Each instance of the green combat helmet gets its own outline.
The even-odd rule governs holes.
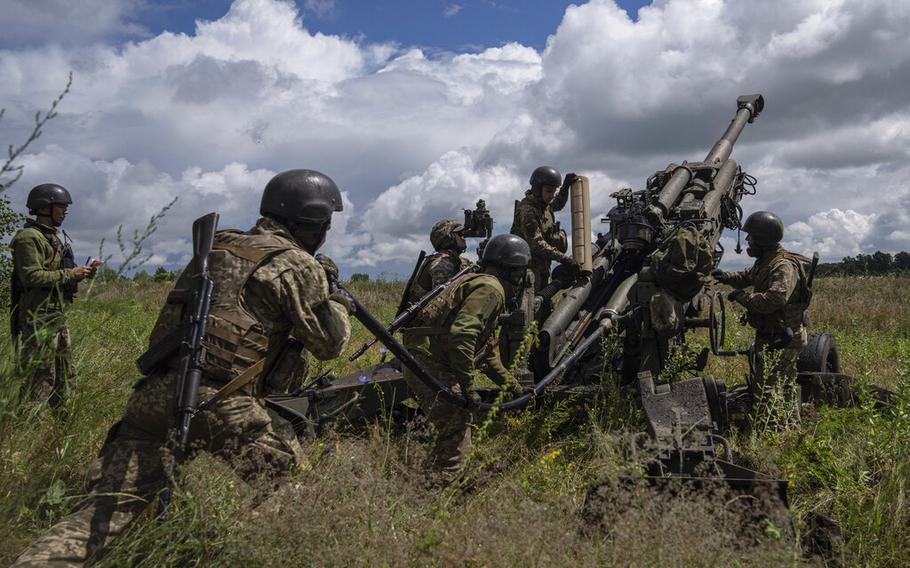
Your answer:
[[[454,236],[464,230],[464,226],[455,219],[445,219],[436,223],[432,228],[430,234],[430,240],[432,245],[436,251],[440,251],[448,249],[457,249]]]
[[[762,247],[772,247],[782,240],[784,233],[784,225],[780,217],[772,212],[766,211],[758,211],[751,214],[746,220],[742,227],[742,231],[751,236],[755,244]]]
[[[38,185],[31,189],[28,195],[26,205],[31,214],[35,214],[39,210],[54,204],[63,205],[68,205],[72,204],[72,199],[67,189],[58,184],[50,183],[46,183]]]

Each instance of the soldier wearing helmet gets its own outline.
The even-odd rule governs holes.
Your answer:
[[[522,389],[505,369],[497,355],[495,334],[498,318],[508,298],[518,295],[528,284],[526,275],[531,256],[527,242],[515,235],[498,235],[488,242],[480,262],[481,272],[463,275],[425,307],[410,327],[402,331],[409,341],[409,349],[421,365],[447,386],[465,395],[476,404],[481,402],[473,384],[473,374],[482,369],[492,380],[515,394]],[[405,369],[405,379],[416,395],[429,421],[436,428],[436,440],[432,455],[432,466],[450,480],[455,477],[471,447],[470,423],[473,416],[471,409],[455,406],[438,398],[438,394]]]
[[[436,252],[425,259],[413,284],[408,301],[412,304],[428,292],[448,280],[462,269],[472,264],[470,260],[460,255],[467,249],[464,235],[464,226],[455,219],[444,219],[433,225],[430,234],[430,241]]]
[[[775,213],[759,210],[748,217],[741,229],[747,233],[747,254],[756,259],[754,265],[748,269],[730,273],[717,269],[711,273],[717,281],[731,285],[735,288],[728,297],[746,308],[746,322],[756,330],[752,364],[752,385],[757,396],[772,387],[779,385],[795,391],[796,367],[800,352],[807,342],[807,310],[811,297],[805,265],[810,260],[801,255],[787,251],[780,245],[784,232],[784,223]],[[780,351],[773,357],[768,357],[768,351]],[[744,291],[748,287],[752,288],[752,292]]]
[[[328,258],[319,261],[313,256],[326,239],[333,213],[342,210],[342,196],[331,178],[312,170],[290,170],[277,175],[265,187],[260,208],[261,217],[250,231],[218,230],[208,261],[214,288],[205,333],[205,358],[198,398],[209,403],[192,418],[189,443],[227,461],[235,472],[246,480],[270,480],[303,463],[304,455],[290,423],[266,410],[262,396],[301,381],[306,367],[302,348],[322,360],[338,357],[350,339],[349,301],[339,293],[330,293],[326,274],[337,276],[337,268]],[[87,497],[17,560],[17,565],[83,564],[105,547],[145,510],[166,483],[163,458],[174,420],[178,352],[168,338],[179,331],[187,301],[188,277],[179,279],[150,336],[149,359],[162,362],[139,381],[128,402],[122,420],[112,427],[87,480]],[[172,456],[181,461],[192,456]]]
[[[562,210],[566,205],[569,195],[568,189],[578,177],[573,173],[567,174],[564,181],[558,170],[549,166],[542,166],[535,169],[529,180],[530,186],[522,200],[516,201],[512,228],[510,232],[523,238],[530,247],[532,259],[529,267],[534,275],[534,291],[539,291],[549,282],[551,262],[555,261],[578,269],[578,265],[572,257],[565,254],[568,246],[567,236],[555,220],[554,212]]]
[[[73,301],[77,282],[94,276],[94,269],[75,265],[73,251],[65,233],[60,228],[73,201],[69,192],[59,184],[47,183],[32,188],[27,197],[27,209],[36,218],[27,220],[11,241],[13,268],[11,283],[11,334],[19,340],[19,363],[30,375],[28,399],[49,403],[53,408],[63,403],[75,384],[75,376],[70,349],[71,341],[63,310]]]

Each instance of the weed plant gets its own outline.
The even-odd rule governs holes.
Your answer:
[[[105,566],[266,565],[337,566],[796,566],[821,564],[803,557],[798,542],[820,515],[833,519],[842,529],[832,562],[847,566],[906,566],[910,560],[910,515],[906,507],[910,462],[910,278],[819,279],[812,311],[813,327],[835,333],[846,372],[899,392],[892,407],[879,408],[869,396],[858,408],[804,411],[800,427],[771,428],[736,437],[732,443],[744,461],[788,479],[794,532],[786,521],[767,519],[756,522],[754,510],[715,487],[656,490],[642,479],[640,466],[649,454],[639,435],[644,427],[633,396],[621,387],[610,363],[619,346],[615,336],[604,338],[604,367],[596,381],[599,393],[591,400],[569,400],[548,406],[546,412],[523,411],[500,414],[478,423],[475,449],[460,483],[451,489],[428,486],[423,468],[430,441],[416,424],[398,428],[388,416],[355,433],[334,433],[304,442],[310,459],[264,501],[223,463],[203,455],[185,467],[166,521],[146,517],[135,524],[98,563]],[[169,287],[165,282],[96,284],[92,297],[79,299],[69,313],[79,379],[78,392],[58,414],[17,398],[23,378],[16,375],[6,336],[0,338],[0,563],[8,563],[81,497],[83,476],[138,377],[134,366]],[[382,320],[390,321],[401,294],[400,283],[360,281],[350,288]],[[355,363],[342,359],[312,365],[311,375],[327,370],[339,375],[377,362],[383,357],[378,345]],[[706,371],[729,382],[742,381],[748,369],[743,357],[711,360]],[[752,336],[729,313],[728,343],[745,347]],[[356,322],[349,353],[369,337]],[[695,337],[691,346],[696,351],[707,338]]]

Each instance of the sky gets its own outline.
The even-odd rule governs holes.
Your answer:
[[[21,141],[35,111],[45,109],[73,72],[73,86],[55,118],[21,161],[26,173],[9,195],[19,205],[32,185],[52,180],[69,188],[76,199],[65,226],[81,256],[95,254],[102,236],[110,244],[118,225],[134,230],[175,196],[179,202],[161,222],[150,248],[153,263],[177,268],[188,260],[190,222],[211,209],[222,213],[222,227],[249,227],[256,219],[261,188],[275,172],[304,167],[328,173],[344,191],[345,211],[336,217],[325,248],[344,273],[406,275],[421,248],[429,250],[428,229],[440,218],[454,217],[483,197],[491,207],[499,233],[509,229],[514,200],[522,197],[531,170],[545,164],[591,177],[595,222],[611,207],[611,193],[622,187],[641,188],[648,176],[674,162],[701,160],[732,118],[738,94],[763,93],[766,112],[745,129],[732,157],[759,180],[758,194],[743,201],[744,213],[770,208],[787,222],[785,246],[832,261],[862,252],[910,250],[910,10],[906,0],[798,0],[778,1],[688,0],[557,2],[504,0],[392,2],[336,0],[172,0],[162,3],[140,0],[0,0],[5,30],[0,42],[0,144]],[[742,266],[750,260],[732,253],[734,236],[726,235],[724,267]]]

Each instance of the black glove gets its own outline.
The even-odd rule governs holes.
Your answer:
[[[331,258],[325,255],[318,254],[314,257],[320,264],[324,270],[328,279],[339,280],[340,276],[339,270],[337,266]]]
[[[729,280],[728,274],[724,271],[718,268],[712,270],[710,274],[713,279],[720,283],[724,283]]]
[[[563,184],[563,188],[567,188],[577,181],[578,177],[575,173],[567,173],[564,179]]]
[[[734,289],[726,296],[729,301],[735,302],[742,296],[746,293],[740,289]]]
[[[567,255],[564,255],[557,259],[557,262],[569,268],[574,269],[577,273],[580,269],[580,264],[572,257]]]

